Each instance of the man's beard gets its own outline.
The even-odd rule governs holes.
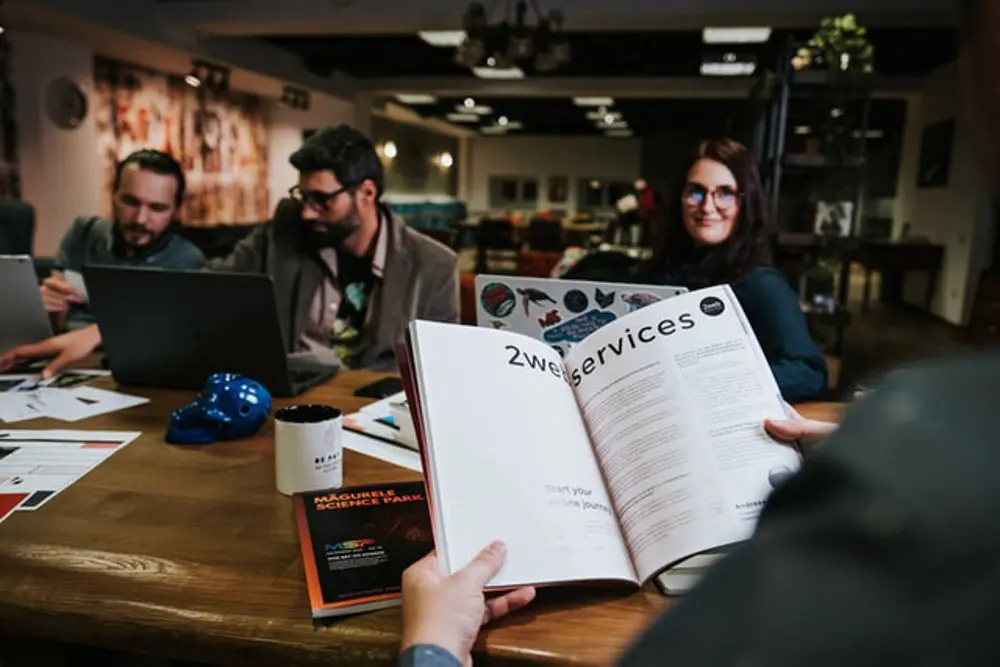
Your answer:
[[[342,246],[345,240],[361,226],[361,219],[356,207],[352,202],[352,210],[339,221],[307,221],[306,236],[311,245],[317,248],[338,248]]]
[[[144,257],[156,252],[169,242],[173,231],[175,223],[169,225],[158,234],[140,224],[134,223],[123,223],[116,220],[114,226],[115,243],[118,248],[117,252],[136,257]],[[128,232],[138,232],[149,236],[138,244],[128,237]]]

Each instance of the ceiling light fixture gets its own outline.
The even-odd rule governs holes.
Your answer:
[[[304,111],[310,109],[310,96],[309,91],[291,86],[285,85],[283,89],[281,101],[284,105],[290,108]]]
[[[501,135],[506,134],[508,130],[507,127],[501,126],[484,126],[479,129],[482,134],[493,135]]]
[[[381,150],[382,154],[386,159],[391,160],[395,158],[398,154],[398,149],[396,145],[393,141],[386,141],[383,145]]]
[[[509,67],[505,68],[495,67],[473,67],[472,71],[474,75],[482,79],[499,80],[504,80],[521,79],[525,78],[524,71],[517,67]]]
[[[807,135],[812,132],[812,128],[807,125],[801,125],[795,127],[794,131],[796,135]]]
[[[447,170],[451,168],[454,163],[454,159],[450,152],[445,151],[438,155],[434,158],[433,162],[443,169]]]
[[[497,120],[497,124],[502,126],[507,125],[508,125],[509,121],[509,119],[505,116],[499,116]]]
[[[459,47],[465,40],[467,35],[464,30],[438,30],[436,31],[418,31],[418,36],[425,42],[436,47]]]
[[[455,106],[455,112],[462,114],[475,114],[480,116],[492,113],[492,108],[485,105],[474,105],[470,107],[462,105]]]
[[[481,2],[472,2],[463,17],[463,24],[466,37],[455,52],[455,63],[473,69],[485,65],[502,69],[514,68],[521,64],[529,64],[534,70],[545,72],[555,70],[569,62],[571,55],[569,43],[563,31],[564,14],[558,10],[541,11],[536,0],[532,0],[531,5],[536,21],[532,26],[527,23],[529,3],[525,0],[520,0],[516,3],[506,2],[507,12],[496,22],[491,22],[486,6]]]
[[[477,122],[480,120],[480,116],[474,113],[460,113],[456,112],[446,114],[446,119],[452,122],[466,123],[471,122]]]
[[[587,112],[585,116],[588,120],[597,121],[604,121],[609,118],[612,120],[606,122],[612,122],[621,118],[622,114],[619,112],[610,111],[604,108],[600,108],[596,110]]]
[[[473,98],[469,97],[464,100],[463,105],[466,108],[472,108],[476,106],[475,100]]]
[[[749,76],[753,74],[757,65],[753,62],[702,62],[700,71],[703,76]]]
[[[707,44],[732,44],[763,43],[769,41],[773,30],[769,27],[705,27],[703,31],[703,41]]]
[[[629,127],[627,121],[622,120],[603,124],[603,128],[610,129],[624,129]]]
[[[191,73],[184,77],[185,83],[194,88],[204,87],[217,92],[227,92],[229,88],[230,69],[228,68],[201,60],[193,60]]]
[[[574,97],[573,100],[574,104],[578,106],[591,107],[611,107],[614,103],[613,97],[593,96],[588,97]]]
[[[405,93],[395,95],[395,98],[401,103],[411,105],[418,105],[435,104],[439,100],[433,95],[427,94]]]

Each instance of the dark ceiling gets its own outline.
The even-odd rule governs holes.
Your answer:
[[[801,44],[811,36],[812,29],[774,31],[768,43],[749,45],[705,45],[700,31],[568,32],[572,54],[571,63],[551,73],[536,73],[524,66],[529,81],[550,77],[608,79],[656,77],[699,77],[702,58],[710,53],[732,52],[755,55],[759,71],[775,68],[780,54],[792,44]],[[270,42],[299,55],[308,68],[321,76],[339,70],[362,79],[445,77],[476,79],[469,69],[453,63],[455,48],[430,46],[415,35],[378,36],[262,37]],[[746,99],[617,99],[612,110],[621,113],[636,137],[681,127],[697,136],[745,135],[753,124],[751,105]],[[868,31],[875,50],[875,72],[884,78],[921,77],[956,57],[956,41],[953,28],[878,28]],[[524,125],[511,134],[603,135],[603,131],[585,117],[586,111],[567,98],[540,97],[475,98],[477,103],[494,109],[477,124],[464,124],[471,129],[493,124],[500,115]],[[869,127],[883,131],[886,138],[901,134],[906,106],[903,101],[873,100]],[[817,132],[829,107],[817,107],[816,101],[793,99],[789,112],[788,129],[808,124]],[[419,115],[444,119],[464,98],[440,98],[436,104],[411,106]]]
[[[620,113],[635,136],[670,134],[680,129],[695,136],[746,136],[755,121],[752,106],[747,99],[681,99],[649,98],[645,99],[618,99],[610,110]],[[473,98],[476,104],[492,108],[491,112],[482,116],[479,123],[454,123],[459,126],[475,129],[495,124],[501,116],[524,125],[510,135],[583,135],[598,136],[604,134],[585,114],[592,109],[577,107],[571,99],[530,97],[477,97]],[[900,136],[904,128],[906,102],[898,99],[877,99],[870,102],[869,129],[882,131],[883,139]],[[794,98],[790,103],[787,127],[792,134],[796,127],[809,126],[812,134],[820,133],[822,120],[829,109],[819,99]],[[445,119],[448,113],[455,112],[465,98],[439,98],[436,104],[409,106],[423,117]]]
[[[808,39],[812,30],[775,30],[768,43],[740,47],[703,44],[700,31],[611,32],[567,32],[573,57],[569,64],[550,74],[537,74],[525,67],[528,76],[581,77],[677,77],[698,76],[703,55],[711,51],[749,52],[756,55],[759,67],[774,67],[778,55],[790,40],[802,42]],[[471,71],[453,63],[454,48],[430,46],[415,35],[262,37],[272,43],[301,56],[310,68],[318,72],[342,71],[360,78],[456,76],[473,78]],[[869,30],[870,40],[875,48],[877,73],[888,77],[919,76],[955,58],[956,46],[953,28],[878,28]]]

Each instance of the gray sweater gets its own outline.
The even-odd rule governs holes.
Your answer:
[[[205,257],[195,245],[177,235],[172,235],[167,243],[154,252],[144,257],[129,258],[114,243],[114,223],[110,220],[98,217],[80,217],[75,220],[61,241],[56,260],[57,269],[80,272],[85,265],[108,265],[171,269],[178,270],[200,269],[205,264]],[[87,305],[75,305],[70,308],[67,318],[67,330],[78,329],[93,323],[94,319]]]

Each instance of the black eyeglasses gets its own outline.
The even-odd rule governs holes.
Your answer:
[[[317,190],[304,190],[300,187],[296,185],[289,189],[289,196],[294,200],[321,212],[327,209],[330,202],[343,193],[351,190],[354,186],[350,185],[344,186],[332,192],[325,192]]]
[[[712,197],[715,208],[721,211],[730,210],[738,204],[741,196],[737,190],[730,186],[721,186],[712,190],[698,183],[688,183],[682,195],[682,199],[685,204],[692,207],[700,207],[707,201],[708,197]]]

